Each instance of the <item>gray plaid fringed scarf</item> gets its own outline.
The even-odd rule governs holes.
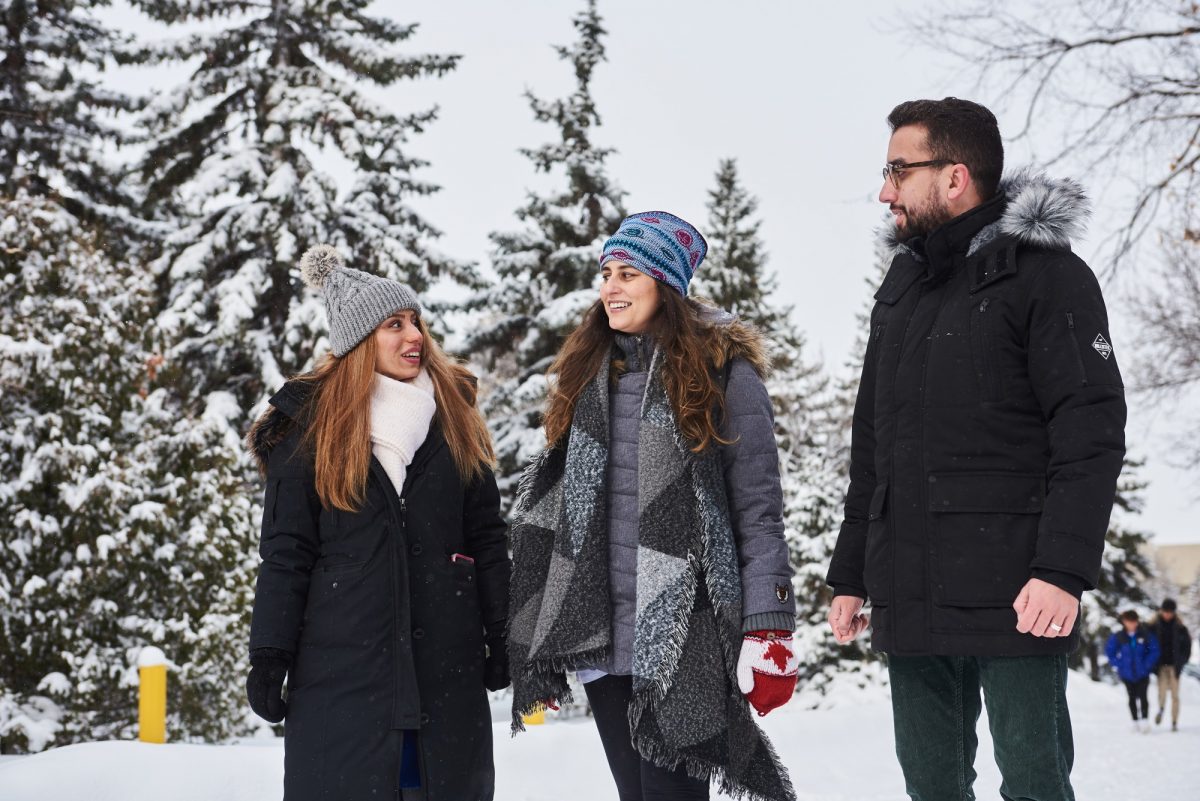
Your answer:
[[[762,801],[794,800],[790,779],[766,737],[754,722],[736,681],[736,665],[742,638],[742,607],[738,558],[730,522],[719,450],[715,446],[693,455],[681,436],[663,383],[661,351],[654,352],[641,411],[638,457],[639,549],[637,559],[637,610],[633,654],[633,695],[628,717],[634,746],[644,758],[666,768],[683,765],[691,776],[718,781],[722,793]],[[546,698],[570,699],[564,672],[602,664],[611,647],[608,571],[607,473],[609,424],[609,371],[603,368],[579,397],[566,443],[546,449],[526,470],[512,517],[513,567],[508,641],[514,686],[513,732],[524,729],[520,717]]]

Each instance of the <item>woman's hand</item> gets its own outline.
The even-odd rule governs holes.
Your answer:
[[[251,670],[247,678],[246,685],[247,696],[252,710],[261,717],[271,723],[278,723],[286,717],[287,705],[283,697],[283,685],[290,666],[291,656],[288,652],[271,648],[261,648],[251,652]]]
[[[761,717],[788,702],[794,692],[797,681],[798,663],[791,631],[755,631],[745,634],[737,666],[738,687]]]
[[[484,666],[484,685],[487,690],[495,692],[508,687],[511,682],[506,640],[504,634],[485,637],[485,643],[487,650]]]

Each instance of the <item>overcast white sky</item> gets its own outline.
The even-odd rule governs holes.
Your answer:
[[[704,227],[706,199],[719,158],[736,157],[745,186],[759,198],[763,238],[780,281],[779,300],[791,304],[813,352],[833,368],[845,362],[855,335],[855,315],[871,295],[862,281],[871,269],[872,233],[885,212],[876,199],[887,140],[886,114],[900,100],[955,94],[993,105],[997,99],[979,95],[964,66],[897,32],[896,20],[929,5],[911,0],[861,0],[851,3],[805,3],[786,0],[602,0],[609,60],[594,74],[593,91],[603,122],[595,141],[618,151],[610,160],[611,173],[628,193],[627,209],[667,209]],[[571,18],[584,4],[573,0],[444,0],[419,3],[378,1],[372,11],[421,26],[411,52],[462,53],[459,69],[442,79],[401,84],[383,93],[400,113],[440,105],[440,120],[410,143],[409,151],[433,163],[423,177],[443,186],[440,194],[416,204],[428,220],[443,230],[442,250],[486,265],[489,232],[515,227],[514,213],[528,189],[546,185],[517,150],[546,142],[556,131],[536,124],[521,93],[528,88],[545,98],[561,96],[573,86],[573,74],[550,46],[574,41]],[[1139,396],[1131,396],[1128,437],[1133,455],[1152,457],[1143,476],[1152,482],[1141,524],[1161,542],[1200,542],[1198,475],[1173,468],[1162,458],[1179,432],[1170,425],[1168,412],[1148,409]],[[1116,353],[1129,373],[1133,327],[1115,290],[1108,296]],[[160,68],[127,72],[113,79],[134,88],[165,85],[185,72]],[[119,6],[103,14],[117,24],[149,33],[155,29]],[[1028,146],[1010,145],[1006,162],[1015,167],[1029,160]],[[1111,206],[1100,196],[1094,231],[1111,224]],[[1003,131],[1016,131],[1017,115],[995,106]],[[1100,239],[1095,235],[1075,248],[1087,259]]]

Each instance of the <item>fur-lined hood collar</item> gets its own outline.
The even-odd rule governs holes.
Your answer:
[[[1082,186],[1072,179],[1056,179],[1027,167],[1008,174],[1001,181],[999,194],[1004,207],[999,219],[984,226],[972,239],[967,254],[971,255],[996,239],[1010,238],[1023,245],[1051,249],[1070,249],[1071,241],[1083,235],[1092,212],[1091,203]],[[881,231],[882,239],[893,253],[904,250],[914,252],[897,239],[897,231],[894,221],[889,221]]]
[[[258,466],[261,473],[265,476],[270,452],[291,433],[300,422],[305,405],[313,390],[313,385],[308,382],[293,380],[286,383],[269,401],[269,405],[252,426],[246,437],[246,447]]]
[[[771,371],[771,360],[768,343],[758,329],[741,321],[737,316],[721,309],[714,308],[707,312],[705,319],[718,335],[710,340],[713,349],[710,357],[713,364],[722,367],[734,358],[742,358],[749,362],[761,378],[765,379]]]

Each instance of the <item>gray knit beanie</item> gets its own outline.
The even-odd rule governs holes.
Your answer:
[[[370,335],[383,322],[398,311],[411,309],[420,315],[421,308],[417,295],[410,287],[393,280],[380,277],[346,266],[342,256],[332,245],[320,244],[309,248],[300,259],[301,277],[306,285],[321,292],[325,300],[329,325],[329,334],[333,355],[342,357]]]

